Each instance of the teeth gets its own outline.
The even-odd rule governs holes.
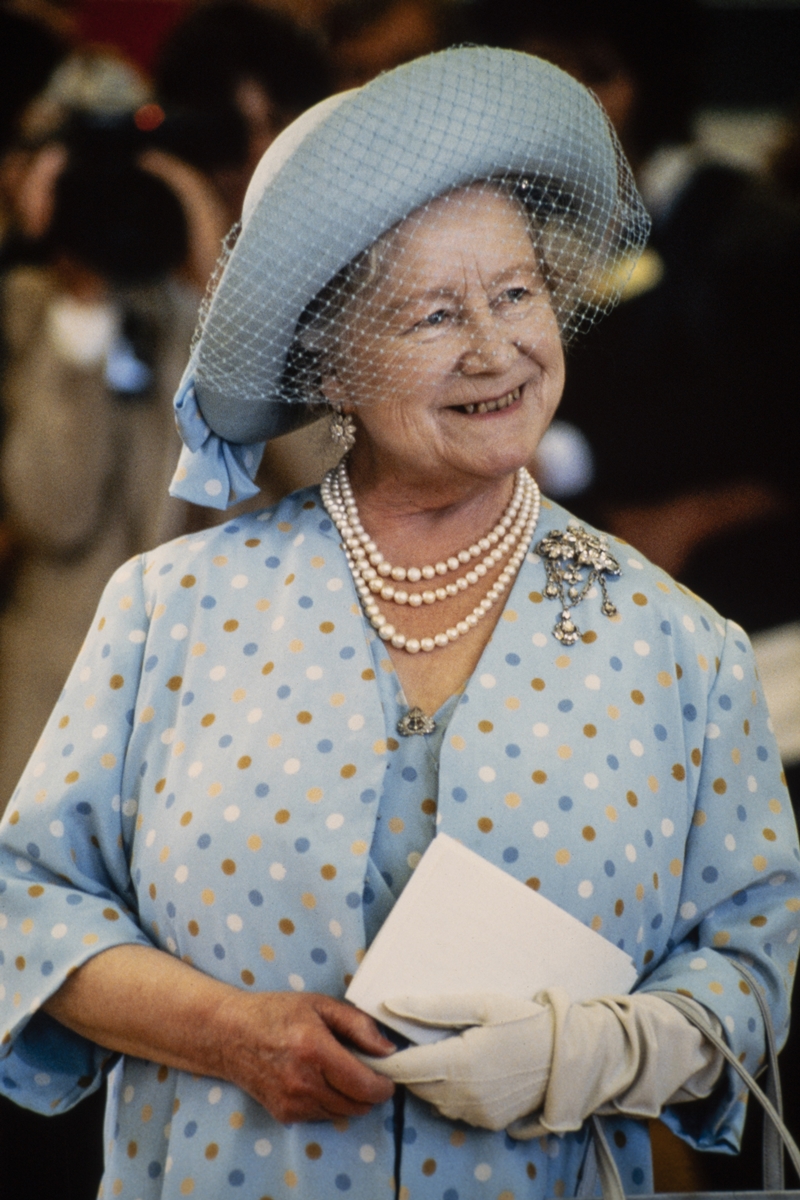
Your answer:
[[[462,410],[467,414],[472,414],[476,412],[480,414],[503,410],[512,404],[519,398],[522,389],[521,386],[515,389],[498,400],[464,405]]]

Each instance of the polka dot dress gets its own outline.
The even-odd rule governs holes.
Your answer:
[[[132,1059],[118,1061],[37,1011],[73,969],[108,946],[133,942],[154,945],[243,990],[309,990],[341,997],[379,921],[380,885],[390,905],[434,823],[558,904],[634,956],[642,988],[688,991],[718,1015],[733,1048],[753,1071],[763,1052],[759,1007],[729,960],[744,955],[764,984],[781,1037],[795,965],[800,903],[796,833],[748,642],[742,633],[622,545],[623,575],[609,586],[620,615],[609,621],[592,595],[575,611],[584,636],[567,651],[551,636],[557,607],[543,598],[544,570],[529,554],[474,676],[443,726],[437,767],[419,737],[400,744],[385,692],[397,679],[382,678],[335,534],[313,489],[272,509],[162,547],[118,571],[105,594],[81,655],[2,822],[0,852],[0,1089],[42,1113],[70,1108],[111,1069],[104,1197],[151,1200],[192,1195],[237,1200],[394,1197],[396,1160],[402,1200],[506,1200],[574,1194],[587,1149],[586,1132],[524,1143],[448,1121],[412,1096],[348,1122],[281,1125],[234,1087]],[[735,1145],[743,1114],[736,1083],[728,1082],[685,1135],[703,1146]],[[635,1121],[607,1121],[627,1191],[652,1189],[646,1128]],[[539,531],[564,527],[570,515],[555,506],[544,507]],[[665,1115],[674,1129],[683,1130],[680,1106]]]

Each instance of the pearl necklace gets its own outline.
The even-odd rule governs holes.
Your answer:
[[[401,570],[413,583],[412,571],[425,578],[444,573],[466,563],[483,552],[485,543],[489,551],[484,560],[447,587],[420,593],[400,593],[392,588],[392,595],[384,596],[383,585],[377,569],[386,562],[361,523],[343,459],[339,465],[326,473],[321,486],[322,500],[342,538],[343,548],[365,614],[382,639],[412,654],[446,646],[468,633],[484,617],[512,583],[526,554],[538,521],[541,499],[536,483],[524,468],[519,469],[512,499],[504,515],[491,532],[467,550],[434,567],[416,568],[394,568],[388,563],[388,572],[381,572],[382,578]],[[409,603],[412,607],[447,599],[475,583],[513,549],[508,563],[483,598],[465,618],[446,630],[431,637],[408,638],[396,629],[381,612],[376,602],[378,594],[399,604]],[[445,572],[439,570],[440,565],[446,565]]]

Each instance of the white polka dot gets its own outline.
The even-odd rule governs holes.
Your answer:
[[[325,821],[326,827],[330,830],[338,830],[344,823],[344,815],[337,813],[333,813],[328,816]]]
[[[40,762],[36,764],[33,770],[33,775],[38,778],[45,772],[46,768],[46,762]]]
[[[417,851],[413,851],[407,855],[406,861],[411,870],[415,870],[421,860],[422,855]]]
[[[165,943],[169,952],[176,955],[178,949],[177,944],[172,937],[168,936],[165,940]]]
[[[255,1153],[260,1157],[268,1157],[272,1150],[272,1144],[267,1138],[260,1138],[255,1142],[254,1147]]]
[[[674,832],[674,824],[670,818],[664,818],[661,823],[661,832],[664,837],[670,837]]]
[[[732,669],[732,673],[735,679],[739,681],[743,680],[744,676],[743,668],[739,664],[735,664]]]
[[[719,737],[721,732],[719,726],[715,723],[710,723],[706,725],[705,735],[707,739],[713,740]]]
[[[32,864],[28,860],[20,858],[15,859],[15,866],[18,872],[24,874],[29,873],[32,869]]]
[[[119,812],[121,808],[121,798],[118,794],[112,797],[111,804],[111,808],[113,812]]]
[[[161,735],[160,741],[161,739],[162,744],[169,745],[174,741],[176,734],[175,728],[167,728]]]
[[[715,621],[714,623],[717,631],[720,636],[723,637],[725,636],[725,629],[723,625],[719,621]]]
[[[790,930],[785,941],[789,944],[793,944],[797,939],[800,932],[797,928]]]
[[[301,762],[296,758],[289,758],[284,764],[283,768],[285,773],[291,775],[295,774],[300,770]]]
[[[204,486],[205,492],[210,496],[216,496],[220,495],[223,489],[223,485],[221,481],[215,478],[207,480]]]
[[[756,792],[758,788],[758,784],[756,779],[753,775],[749,775],[747,781],[748,790],[752,793]]]
[[[689,966],[691,970],[699,971],[707,968],[707,961],[703,958],[698,956],[690,960]]]
[[[697,908],[696,904],[690,901],[686,901],[680,907],[680,916],[686,920],[691,920],[697,915]]]
[[[581,898],[586,899],[590,898],[594,891],[594,886],[591,880],[583,880],[578,887],[578,893]]]
[[[305,988],[305,981],[299,974],[290,974],[288,978],[288,982],[291,988],[295,991],[303,991]]]
[[[485,765],[479,769],[478,773],[479,777],[483,782],[490,783],[494,781],[496,777],[496,772],[491,766]]]
[[[376,1151],[374,1146],[367,1144],[365,1144],[360,1147],[359,1156],[364,1163],[372,1163],[376,1157]]]
[[[184,640],[188,635],[188,628],[185,624],[179,623],[172,627],[170,634],[174,640]]]
[[[208,1103],[212,1105],[218,1104],[222,1098],[222,1088],[215,1086],[210,1089],[208,1095]]]
[[[146,633],[141,630],[133,630],[128,634],[129,641],[135,644],[143,644],[146,640]]]
[[[226,925],[232,932],[236,933],[241,932],[244,923],[240,915],[236,914],[230,914],[226,919]]]
[[[283,628],[285,621],[285,616],[278,616],[272,621],[271,626],[272,631],[276,632]]]
[[[227,670],[225,666],[220,664],[211,669],[209,676],[212,681],[217,682],[221,680],[225,677]]]
[[[326,585],[327,589],[333,592],[337,592],[343,588],[343,581],[337,577],[329,579]]]
[[[543,820],[539,820],[533,825],[532,830],[533,834],[538,838],[545,838],[549,833],[549,826],[547,822]]]
[[[123,1099],[126,1104],[131,1103],[134,1098],[135,1094],[135,1089],[131,1084],[125,1087],[123,1094]]]
[[[549,732],[549,727],[546,723],[538,722],[533,727],[533,732],[536,737],[542,738],[548,736]]]
[[[53,837],[60,838],[64,836],[64,824],[59,820],[53,820],[49,826],[49,831]]]
[[[591,674],[585,678],[585,685],[589,690],[598,691],[601,687],[601,679],[595,674]]]
[[[200,761],[194,761],[188,769],[188,774],[190,778],[197,778],[203,769],[203,763]]]
[[[236,574],[231,581],[231,587],[238,590],[245,588],[248,584],[249,581],[247,576],[243,574]]]
[[[37,1073],[34,1077],[35,1084],[40,1087],[47,1087],[51,1082],[51,1077],[45,1073]]]
[[[583,778],[584,785],[588,788],[594,790],[599,786],[599,779],[597,775],[591,772],[587,773]]]
[[[284,865],[280,863],[276,862],[271,864],[268,872],[273,880],[280,881],[284,879],[287,873]]]
[[[122,805],[122,812],[124,816],[131,817],[135,815],[138,810],[138,801],[132,798],[128,798]]]
[[[182,865],[175,871],[175,880],[180,884],[184,883],[188,879],[189,873],[188,867],[186,865]]]
[[[99,740],[105,737],[108,731],[108,726],[101,724],[94,727],[92,734],[93,739]]]
[[[303,533],[299,533],[293,540],[293,546],[297,547],[298,546],[302,545],[305,540],[305,536]]]
[[[486,1182],[491,1178],[492,1172],[492,1168],[489,1163],[479,1163],[474,1170],[474,1177],[480,1182]]]
[[[630,557],[627,562],[630,567],[636,570],[643,570],[643,564],[639,561]]]
[[[637,853],[635,847],[630,843],[625,846],[624,854],[627,860],[632,863],[636,861],[637,857]]]
[[[261,708],[253,708],[247,715],[247,723],[254,724],[261,720],[263,714]]]
[[[231,805],[226,807],[223,813],[224,820],[229,823],[235,822],[240,817],[240,810],[238,806],[234,805]]]
[[[634,642],[634,650],[637,655],[644,657],[650,655],[650,646],[645,640],[638,640]]]
[[[733,1016],[727,1015],[724,1019],[724,1024],[726,1028],[730,1034],[734,1034],[735,1030],[735,1022]]]
[[[496,678],[490,674],[486,673],[481,675],[479,681],[482,687],[489,689],[496,687]]]
[[[80,673],[79,678],[81,682],[87,682],[91,676],[91,668],[87,666],[82,669]]]
[[[354,732],[362,729],[365,723],[365,720],[363,716],[359,714],[355,714],[349,718],[347,724],[349,729]]]
[[[644,754],[644,748],[642,743],[637,739],[632,739],[629,744],[630,749],[632,754],[637,757],[642,757]]]
[[[532,635],[532,644],[537,647],[541,648],[547,645],[547,638],[542,632],[538,632]]]
[[[342,937],[342,927],[339,921],[332,919],[329,923],[329,930],[332,935],[337,938]]]
[[[778,873],[775,875],[770,877],[768,881],[771,886],[783,886],[787,880],[786,874]]]
[[[156,831],[154,828],[149,830],[146,836],[145,840],[145,844],[148,848],[152,847],[155,841],[156,837]]]
[[[62,923],[56,923],[51,930],[51,936],[57,940],[61,939],[68,933],[68,928],[66,924]]]
[[[310,680],[315,681],[321,679],[323,675],[323,669],[319,666],[315,665],[307,668],[306,673],[306,677]]]
[[[682,619],[682,623],[684,627],[687,631],[691,633],[695,632],[695,627],[694,623],[691,618],[686,614]]]
[[[729,833],[725,836],[724,843],[725,847],[727,850],[732,852],[736,850],[736,841],[733,835]]]

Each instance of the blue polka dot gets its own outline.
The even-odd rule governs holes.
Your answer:
[[[653,917],[651,924],[651,929],[656,930],[660,928],[663,922],[663,916],[660,912]]]
[[[611,754],[607,756],[606,762],[609,768],[615,771],[619,769],[619,761],[615,755]]]
[[[348,1191],[351,1187],[351,1180],[350,1176],[344,1173],[339,1173],[335,1178],[335,1184],[338,1190],[343,1191]]]
[[[78,906],[83,903],[83,896],[77,893],[69,893],[66,898],[66,903],[71,906]]]
[[[746,889],[743,889],[734,893],[731,898],[734,905],[738,907],[744,907],[748,902],[748,893]]]
[[[737,806],[737,816],[741,823],[747,821],[747,811],[745,807],[741,804]]]
[[[164,564],[159,570],[159,576],[164,576],[172,571],[174,565],[170,563],[168,564]]]
[[[710,632],[711,627],[707,619],[703,616],[701,616],[701,623],[706,631]]]
[[[765,952],[767,956],[771,958],[773,953],[773,949],[771,943],[766,942],[763,947]]]
[[[268,784],[262,782],[257,785],[255,789],[255,794],[258,798],[262,798],[266,797],[269,793],[270,789]]]
[[[291,693],[291,688],[285,684],[280,686],[277,690],[277,697],[281,699],[287,698]]]
[[[130,708],[132,709],[127,710],[125,715],[127,723],[131,726],[133,726],[135,713],[134,708]]]
[[[320,521],[318,527],[321,532],[328,532],[333,528],[332,523],[329,519],[325,518]]]
[[[265,564],[267,567],[272,569],[277,568],[280,564],[280,559],[275,555],[269,557],[265,560]]]
[[[110,644],[105,644],[102,649],[101,653],[101,657],[104,659],[108,657],[111,652],[111,648]]]
[[[319,965],[324,964],[327,960],[327,954],[325,950],[321,948],[315,948],[311,950],[310,955],[312,961]]]
[[[712,883],[716,882],[719,876],[718,870],[712,866],[706,866],[702,872],[702,879],[707,883]]]
[[[505,660],[507,664],[511,666],[515,666],[519,665],[521,660],[519,655],[514,653],[510,653],[505,656]]]
[[[416,1129],[407,1125],[403,1132],[402,1139],[404,1144],[413,1144],[417,1139],[417,1133]]]
[[[220,943],[216,943],[213,948],[213,952],[215,956],[218,960],[224,960],[226,956],[226,952],[224,947]]]
[[[243,1185],[245,1181],[245,1173],[239,1169],[235,1169],[228,1174],[228,1181],[231,1186],[236,1187]]]
[[[504,861],[509,864],[516,862],[519,857],[519,851],[515,846],[510,846],[505,849],[502,856]]]
[[[408,766],[402,769],[401,775],[404,780],[408,782],[412,782],[417,779],[417,772],[412,766]]]
[[[165,808],[170,809],[174,804],[176,799],[176,795],[174,792],[170,792],[167,796],[165,802]]]
[[[340,650],[339,654],[340,658],[344,660],[348,660],[352,659],[355,655],[356,651],[352,646],[345,646]]]
[[[46,977],[52,974],[54,968],[54,964],[49,960],[45,960],[41,965],[41,971],[42,975]]]
[[[152,655],[147,658],[144,665],[144,669],[146,673],[150,672],[155,668],[159,661],[157,655]]]
[[[18,1088],[18,1083],[14,1079],[9,1076],[5,1075],[2,1080],[3,1085],[6,1089],[11,1090]]]
[[[295,840],[294,846],[297,853],[306,853],[310,847],[310,842],[308,838],[300,837]]]
[[[363,803],[369,803],[374,802],[377,797],[376,790],[369,788],[361,792],[360,799]]]
[[[570,811],[573,806],[573,801],[571,797],[567,795],[562,795],[559,799],[558,803],[559,807],[562,811]]]
[[[231,534],[236,533],[240,531],[240,527],[237,523],[232,523],[224,527],[224,532],[227,534]]]
[[[614,876],[616,872],[616,868],[614,862],[611,860],[607,860],[604,864],[604,870],[606,874],[609,878]]]
[[[354,909],[358,909],[361,905],[361,898],[357,892],[349,892],[346,897],[346,903],[349,908]]]
[[[558,704],[558,708],[560,712],[566,713],[571,711],[574,706],[572,701],[568,699],[562,699]]]
[[[224,749],[231,745],[233,739],[231,735],[227,734],[220,738],[218,743],[219,747]]]
[[[161,1164],[156,1161],[151,1161],[147,1168],[148,1176],[152,1179],[156,1179],[160,1176],[162,1169]]]
[[[194,693],[189,691],[183,695],[181,703],[184,707],[188,706],[192,704],[195,698]]]
[[[621,671],[623,666],[622,661],[616,656],[612,656],[609,661],[612,669],[617,672]]]
[[[258,650],[258,646],[255,642],[251,642],[246,644],[243,648],[243,654],[246,656],[253,656]]]
[[[762,745],[758,745],[756,753],[758,759],[763,762],[767,761],[769,755],[767,749]]]
[[[213,609],[216,605],[217,601],[212,595],[204,595],[200,602],[201,607],[208,610]]]
[[[333,748],[333,744],[331,740],[327,739],[322,739],[317,744],[317,751],[324,754],[330,753]]]
[[[36,843],[29,842],[26,847],[29,858],[38,859],[41,855],[40,849]]]
[[[394,1129],[394,1117],[390,1116],[384,1120],[384,1127],[387,1132],[393,1133]]]
[[[92,810],[92,805],[85,801],[81,801],[76,806],[76,810],[79,814],[83,815],[87,815],[91,814]]]
[[[304,609],[308,609],[312,607],[314,603],[313,599],[309,596],[305,595],[299,598],[298,603],[300,607]]]
[[[745,643],[738,639],[736,639],[734,644],[741,652],[746,653],[747,651],[747,647]]]
[[[749,1032],[754,1033],[756,1029],[756,1022],[755,1018],[751,1017],[747,1020],[747,1025]]]
[[[667,741],[668,734],[667,729],[661,723],[654,726],[653,731],[656,739],[662,742]]]
[[[467,797],[467,792],[462,787],[457,787],[452,790],[452,798],[457,802],[461,803],[466,801]]]
[[[141,778],[143,778],[146,773],[147,769],[147,762],[143,762],[140,767],[139,772]]]
[[[256,889],[252,889],[248,894],[248,898],[251,904],[256,907],[260,907],[264,902],[264,898],[261,892]]]
[[[670,622],[667,620],[663,620],[660,625],[660,628],[663,633],[668,636],[671,636],[672,632],[672,628]]]
[[[718,700],[719,706],[725,711],[729,711],[732,707],[732,702],[730,697],[726,694],[721,694]]]
[[[644,838],[646,845],[650,848],[652,847],[654,839],[651,830],[647,829],[644,834]]]
[[[393,884],[393,877],[391,873],[384,870],[381,874],[387,886],[392,890]]]
[[[633,1169],[631,1176],[632,1180],[635,1185],[639,1185],[643,1184],[645,1178],[643,1168],[637,1167]]]
[[[174,919],[176,914],[176,910],[175,906],[173,902],[169,901],[166,906],[166,910],[167,914],[170,919]]]
[[[459,1194],[457,1190],[453,1188],[447,1188],[445,1192],[443,1193],[442,1200],[459,1200]]]
[[[198,1127],[196,1121],[191,1121],[186,1124],[184,1131],[184,1135],[188,1138],[192,1138],[196,1133]]]
[[[200,836],[197,840],[197,846],[202,850],[207,849],[210,845],[212,840],[209,834],[205,833]]]
[[[694,705],[690,704],[686,704],[683,708],[683,715],[686,721],[693,722],[697,716],[697,711]]]
[[[505,752],[507,756],[511,758],[516,758],[520,756],[521,751],[519,746],[515,744],[511,743],[505,747]]]

